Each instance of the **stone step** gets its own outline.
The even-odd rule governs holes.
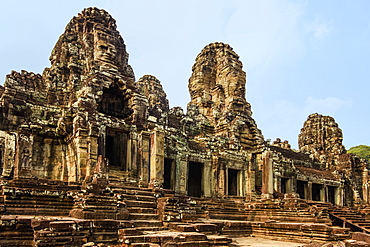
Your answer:
[[[0,240],[0,246],[8,246],[27,247],[34,246],[34,242],[33,239],[20,239],[22,240],[14,239],[3,239],[5,240]]]
[[[56,208],[60,210],[57,210],[53,208],[39,208],[31,207],[33,208],[21,207],[8,207],[5,212],[2,213],[5,215],[11,215],[9,214],[15,215],[21,212],[23,216],[24,215],[38,215],[57,216],[68,216],[71,208],[65,210],[61,210],[58,208]]]
[[[149,243],[131,243],[130,246],[135,247],[160,247],[160,246],[159,244]]]
[[[112,185],[117,186],[113,188],[118,188],[138,193],[145,193],[145,192],[149,193],[153,193],[153,189],[141,187],[131,186],[125,185],[121,183],[116,183],[118,184],[114,184]]]
[[[209,218],[212,219],[219,219],[236,220],[247,220],[247,216],[243,215],[235,215],[237,214],[232,215],[219,213],[217,214],[209,214]]]
[[[165,243],[173,240],[172,236],[151,235],[150,235],[139,235],[135,236],[120,236],[118,237],[118,241],[127,245],[131,245],[134,243],[155,243],[160,244],[161,242]]]
[[[156,211],[158,211],[154,208],[150,208],[134,207],[130,207],[129,210],[130,213],[137,213],[152,214],[156,214]]]
[[[207,238],[209,242],[212,246],[228,246],[231,242],[232,244],[232,239],[225,236],[209,235],[207,235]]]
[[[54,206],[67,206],[75,204],[73,200],[64,200],[58,199],[52,200],[51,201],[49,197],[48,200],[40,199],[27,198],[21,199],[11,199],[7,198],[4,200],[4,204],[7,205],[18,204],[22,205],[23,204],[35,205]]]
[[[134,226],[135,228],[144,227],[162,227],[163,225],[161,221],[157,220],[134,220],[133,223],[134,221]]]
[[[140,201],[156,202],[156,197],[152,196],[140,195],[132,195],[124,194],[120,196],[120,199],[123,200]]]
[[[252,233],[251,229],[250,231],[246,230],[222,230],[222,235],[225,235],[229,237],[247,236],[250,236]]]
[[[65,209],[67,210],[72,208],[73,206],[73,204],[69,205],[51,205],[35,204],[31,204],[24,203],[20,204],[6,204],[5,206],[6,210],[16,208],[37,208],[42,209],[40,208],[47,209]]]
[[[188,246],[188,244],[183,244],[185,243],[191,243],[200,242],[200,244],[205,243],[209,244],[209,240],[208,240],[206,235],[197,233],[184,233],[168,232],[164,233],[160,232],[156,234],[151,234],[135,236],[119,236],[119,242],[129,245],[133,243],[150,243],[163,244],[168,243],[166,244],[173,242],[177,244],[184,243],[179,246]]]
[[[131,200],[124,200],[124,201],[126,204],[128,208],[133,207],[152,208],[156,208],[157,206],[156,202],[141,201]]]
[[[129,216],[130,219],[133,220],[159,220],[159,215],[155,214],[151,214],[135,213],[130,213]]]
[[[163,226],[159,226],[161,227],[136,227],[136,229],[144,232],[157,232],[161,231],[168,230],[168,228]]]

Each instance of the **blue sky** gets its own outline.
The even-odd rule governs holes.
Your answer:
[[[130,57],[129,62],[133,68],[137,79],[146,74],[152,74],[160,80],[167,94],[171,106],[181,106],[186,109],[186,105],[189,101],[188,81],[195,58],[202,48],[209,43],[218,41],[230,44],[239,55],[247,75],[247,99],[252,105],[253,116],[266,139],[274,140],[278,137],[291,143],[293,148],[297,148],[297,137],[308,115],[316,112],[334,117],[342,130],[346,148],[362,144],[370,145],[369,83],[370,73],[370,0],[311,0],[307,1],[279,0],[189,0],[185,1],[125,0],[106,1],[68,0],[39,1],[20,0],[12,1],[0,0],[0,72],[1,84],[5,79],[5,75],[14,70],[18,71],[22,69],[40,73],[50,65],[48,59],[52,49],[70,19],[87,7],[94,6],[105,9],[116,19],[118,28],[126,44]]]

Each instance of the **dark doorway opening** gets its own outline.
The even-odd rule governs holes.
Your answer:
[[[238,176],[240,171],[238,170],[232,169],[228,169],[228,195],[235,196],[239,195],[238,194]]]
[[[346,179],[344,186],[344,205],[347,206],[353,206],[353,201],[352,199],[354,195],[353,191],[351,187],[351,183],[347,180]]]
[[[327,197],[328,202],[333,203],[331,204],[335,205],[335,195],[336,187],[332,186],[328,186],[327,189],[328,187],[328,199]]]
[[[317,184],[313,183],[312,186],[312,200],[315,201],[321,201],[321,197],[322,189],[323,186],[321,184]]]
[[[304,181],[298,180],[297,181],[297,188],[296,192],[298,193],[300,198],[303,199],[307,199],[306,191],[307,185],[308,183]]]
[[[289,188],[290,188],[289,184],[290,180],[287,178],[281,178],[281,193],[285,194],[286,193],[290,193]]]
[[[164,159],[164,181],[163,186],[165,189],[169,189],[174,190],[175,182],[175,171],[174,160],[172,159]]]
[[[127,133],[111,129],[108,129],[106,134],[105,151],[105,155],[107,159],[108,157],[109,163],[109,168],[111,168],[119,170],[126,170],[127,142]]]
[[[189,162],[188,177],[188,195],[190,196],[197,197],[201,197],[203,193],[202,188],[203,165],[202,163],[194,162]]]
[[[125,118],[129,116],[132,112],[132,111],[128,106],[128,100],[124,98],[124,93],[120,88],[117,81],[115,81],[111,87],[107,89],[103,89],[103,93],[101,102],[98,106],[98,111],[105,114],[116,117],[121,118]]]
[[[257,195],[261,195],[262,193],[262,172],[261,170],[257,170],[256,172],[255,183],[255,191]]]

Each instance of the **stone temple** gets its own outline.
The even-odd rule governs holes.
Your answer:
[[[342,131],[332,117],[313,114],[308,117],[299,135],[299,151],[292,150],[288,142],[278,139],[272,143],[266,142],[252,115],[251,106],[246,100],[246,74],[238,55],[228,44],[212,43],[204,47],[195,60],[188,86],[191,99],[185,112],[180,106],[171,108],[159,80],[154,75],[145,75],[137,80],[129,63],[125,43],[116,28],[115,20],[105,11],[95,8],[87,8],[71,20],[57,42],[50,56],[51,67],[45,69],[42,75],[25,71],[9,73],[0,92],[0,216],[0,246],[206,246],[237,246],[236,237],[259,236],[309,243],[316,240],[316,246],[332,243],[337,244],[329,246],[361,246],[355,244],[370,242],[369,187],[369,165],[361,158],[347,153],[342,143]]]

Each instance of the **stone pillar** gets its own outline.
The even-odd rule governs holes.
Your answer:
[[[213,180],[211,182],[212,190],[212,194],[216,196],[220,195],[218,183],[218,181],[220,170],[221,165],[219,165],[219,161],[217,156],[213,155],[214,156],[211,156],[212,163],[211,164],[211,168],[212,176]]]
[[[76,182],[85,178],[87,174],[86,172],[86,168],[88,164],[89,157],[88,150],[88,126],[86,118],[86,114],[82,112],[77,112],[73,119],[73,131],[74,137],[73,142],[73,146],[71,146],[76,155],[75,165],[76,167]]]
[[[363,200],[365,203],[369,203],[369,187],[368,189],[369,176],[368,171],[366,167],[364,167],[362,174],[362,196]]]
[[[248,162],[247,167],[247,168],[244,172],[244,182],[245,180],[243,187],[244,185],[244,190],[245,196],[246,196],[250,195],[252,191],[251,188],[251,183],[252,183],[251,179],[252,173],[250,167],[250,162]]]
[[[86,175],[88,176],[92,175],[95,169],[96,165],[98,161],[98,148],[99,150],[98,143],[98,136],[90,136],[89,139],[88,147],[89,161],[89,165],[87,166]]]
[[[50,177],[53,179],[57,179],[53,174],[53,170],[49,171],[49,168],[51,164],[51,159],[52,145],[53,139],[49,138],[45,138],[43,141],[43,153],[42,151],[43,159],[43,166],[44,172],[43,177],[47,178]],[[51,174],[48,173],[50,172]]]
[[[184,156],[177,158],[176,161],[178,168],[178,173],[176,174],[178,183],[178,192],[182,194],[187,194],[187,183],[188,165],[188,161],[186,156],[184,154]]]
[[[247,199],[251,199],[252,195],[253,197],[255,193],[255,173],[256,173],[254,169],[252,164],[249,164],[248,170],[246,172],[246,193]]]
[[[290,178],[288,182],[288,188],[287,188],[289,193],[293,193],[294,192],[293,185],[293,178]]]
[[[2,176],[7,177],[8,177],[11,175],[12,171],[14,168],[15,159],[16,147],[16,140],[17,136],[16,133],[6,133],[5,137],[5,141],[4,160],[4,165],[3,167]]]
[[[77,153],[77,169],[78,167],[77,174],[77,181],[85,178],[87,174],[86,173],[86,169],[88,162],[88,156],[89,158],[88,149],[87,136],[85,135],[79,135],[79,136],[75,138],[76,149]]]
[[[129,139],[130,147],[127,147],[127,157],[131,156],[130,157],[130,163],[126,163],[130,165],[130,170],[129,170],[135,178],[138,174],[138,154],[137,152],[138,148],[137,133],[132,131],[129,136]],[[164,158],[164,153],[163,156]],[[163,147],[162,149],[164,149]]]
[[[142,183],[147,185],[149,183],[150,173],[150,136],[148,135],[144,135],[143,133],[142,137],[141,148],[142,157],[141,162],[141,169],[140,173],[141,181]]]
[[[325,195],[327,190],[326,189],[326,185],[323,184],[320,190],[320,201],[327,201],[325,200],[326,196],[327,195]]]
[[[150,168],[150,182],[149,187],[153,188],[162,186],[164,179],[164,134],[163,130],[159,129],[156,128],[153,132],[151,136],[151,147]]]
[[[312,183],[313,182],[309,181],[308,180],[306,193],[307,197],[307,200],[312,200]]]
[[[132,146],[132,141],[131,137],[133,136],[129,135],[128,134],[127,147],[126,164],[126,171],[132,171],[132,156],[131,152]]]
[[[224,164],[222,164],[219,171],[218,178],[218,193],[221,197],[226,195],[227,194],[226,187],[226,169]]]
[[[335,199],[336,205],[340,206],[344,206],[344,188],[342,185],[336,189],[335,192]]]
[[[210,160],[209,162],[205,162],[203,168],[203,186],[204,196],[207,197],[211,197],[213,192],[212,189],[214,189],[212,185],[213,178],[212,177],[212,163]]]
[[[266,151],[263,153],[262,160],[262,196],[265,198],[273,198],[273,165],[272,156],[270,151]]]
[[[68,170],[68,166],[67,157],[66,159],[67,154],[68,146],[63,144],[61,146],[61,157],[62,169],[61,180],[67,182],[68,182],[68,175],[69,177]]]
[[[274,185],[273,186],[275,191],[280,192],[281,192],[281,186],[282,188],[281,181],[281,177],[280,173],[275,173],[275,175],[273,179],[274,182],[273,183]]]
[[[31,172],[32,154],[32,147],[33,142],[31,137],[27,134],[22,133],[18,135],[18,138],[16,152],[16,156],[14,168],[14,177],[18,178],[31,178],[32,176]]]

